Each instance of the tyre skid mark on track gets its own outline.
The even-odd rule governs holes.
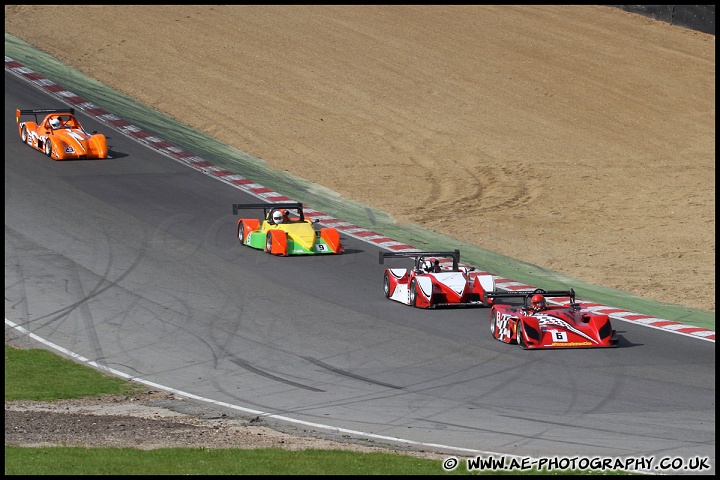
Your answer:
[[[314,358],[310,357],[301,357],[309,362],[322,368],[338,374],[342,376],[352,378],[360,381],[393,389],[401,390],[406,388],[378,381],[343,370],[332,366]]]
[[[163,140],[152,135],[76,95],[26,67],[5,55],[5,70],[33,84],[37,87],[94,117],[99,121],[146,145],[162,154],[203,172],[268,202],[285,202],[293,200],[247,178],[216,166],[210,162],[190,152],[185,151]],[[715,331],[598,304],[587,302],[583,302],[578,299],[587,308],[598,313],[606,313],[613,319],[637,324],[714,342],[715,338]],[[305,208],[305,215],[312,219],[318,219],[323,225],[335,227],[345,235],[397,252],[421,251],[419,249],[312,209]],[[497,288],[508,290],[524,290],[537,288],[497,276],[489,272],[477,272],[494,275]]]
[[[264,371],[251,365],[247,362],[238,358],[231,358],[230,361],[236,365],[248,371],[268,379],[296,387],[314,392],[323,393],[325,390],[295,382]]]

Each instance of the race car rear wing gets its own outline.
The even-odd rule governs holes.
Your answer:
[[[267,218],[268,212],[277,209],[290,209],[298,212],[301,222],[304,221],[303,203],[295,202],[287,202],[285,203],[261,203],[239,204],[233,204],[233,214],[237,215],[239,210],[244,209],[263,209],[264,213],[264,218]]]
[[[497,298],[524,298],[524,304],[527,305],[530,298],[536,294],[540,294],[544,297],[569,297],[571,306],[576,306],[574,289],[547,291],[539,288],[534,290],[514,291],[495,291],[486,293],[486,298],[496,299]]]
[[[74,108],[68,108],[64,109],[16,109],[16,123],[19,123],[19,118],[23,115],[35,115],[35,122],[38,123],[38,115],[57,114],[70,114],[74,115],[75,111]]]
[[[459,271],[460,253],[457,249],[453,251],[431,251],[409,252],[379,252],[379,263],[384,265],[384,258],[413,258],[415,261],[415,268],[419,269],[422,261],[430,257],[453,258],[453,271]]]

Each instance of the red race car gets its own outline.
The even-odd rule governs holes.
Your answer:
[[[503,342],[518,345],[524,349],[581,348],[616,347],[618,341],[607,314],[596,314],[588,310],[584,310],[580,304],[575,301],[575,293],[573,289],[565,291],[546,291],[540,288],[530,291],[504,292],[493,292],[486,295],[488,302],[492,305],[490,313],[490,329],[494,338]],[[497,298],[523,298],[522,305],[498,303]],[[546,298],[552,298],[560,305],[548,305]]]
[[[439,252],[380,252],[379,263],[383,265],[386,258],[410,258],[414,260],[414,267],[410,269],[404,268],[385,268],[383,286],[385,297],[392,300],[419,308],[485,306],[485,292],[494,290],[494,280],[492,275],[481,275],[474,272],[474,267],[459,267],[460,250]]]
[[[90,133],[86,132],[75,116],[73,107],[66,109],[30,109],[26,110],[16,109],[16,121],[21,140],[28,145],[55,160],[90,159],[103,159],[108,158],[108,148],[105,136],[94,131]],[[36,120],[20,122],[20,118],[24,115],[33,115]],[[44,115],[43,121],[39,121],[39,115]]]

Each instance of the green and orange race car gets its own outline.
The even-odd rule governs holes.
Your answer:
[[[264,251],[270,254],[284,256],[297,255],[339,254],[344,252],[338,230],[334,228],[323,228],[316,230],[314,226],[317,220],[313,221],[305,218],[302,203],[287,203],[233,204],[233,214],[237,216],[240,210],[253,209],[262,209],[264,214],[262,219],[254,218],[240,218],[237,223],[237,237],[241,244]]]

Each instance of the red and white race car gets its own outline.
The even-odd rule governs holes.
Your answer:
[[[474,272],[474,267],[459,267],[460,251],[423,252],[380,252],[379,263],[383,265],[386,258],[410,258],[414,260],[414,268],[386,268],[384,272],[383,285],[385,297],[392,300],[419,308],[485,306],[485,292],[494,291],[494,279],[492,275]]]
[[[487,293],[486,297],[492,306],[490,313],[490,329],[494,338],[503,342],[518,345],[524,349],[581,348],[616,347],[618,340],[607,314],[597,314],[582,307],[575,299],[575,293],[573,289],[565,291],[546,291],[542,289],[524,291]],[[510,298],[523,299],[522,304],[497,303],[499,298]],[[551,298],[560,305],[548,305],[546,298]]]

